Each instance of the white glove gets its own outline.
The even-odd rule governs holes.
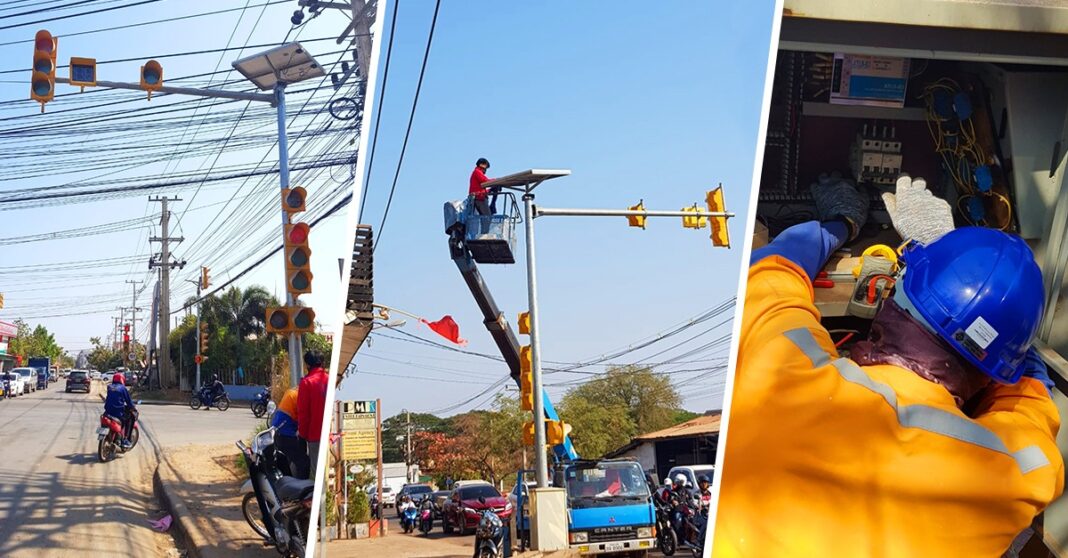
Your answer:
[[[955,228],[951,208],[946,201],[933,195],[927,188],[924,178],[913,179],[906,174],[901,174],[897,180],[895,193],[886,192],[881,195],[895,229],[904,240],[913,240],[924,245],[928,245]]]

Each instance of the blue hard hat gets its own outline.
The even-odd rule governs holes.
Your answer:
[[[996,230],[979,227],[964,227],[950,232],[927,246],[914,244],[903,254],[906,267],[899,286],[925,325],[985,374],[1002,383],[1016,383],[1023,372],[1022,362],[1036,334],[1044,309],[1043,278],[1030,249],[1022,239]]]

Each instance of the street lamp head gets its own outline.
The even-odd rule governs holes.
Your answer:
[[[235,61],[231,64],[235,69],[262,90],[272,90],[279,84],[290,84],[326,75],[323,69],[299,42],[293,42]]]

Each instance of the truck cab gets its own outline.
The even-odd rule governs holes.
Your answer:
[[[566,489],[569,514],[569,547],[585,555],[596,555],[622,553],[637,553],[641,555],[655,547],[655,512],[652,502],[652,495],[639,462],[630,460],[579,460],[557,464],[554,476],[554,485]]]

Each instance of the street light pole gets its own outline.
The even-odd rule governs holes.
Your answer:
[[[533,421],[535,436],[535,468],[538,487],[546,489],[549,485],[547,455],[545,450],[546,442],[546,434],[544,414],[543,385],[541,363],[537,295],[534,229],[534,195],[532,191],[535,185],[528,185],[523,196],[525,216],[526,256],[528,288],[528,310],[530,321],[531,362],[533,390]]]
[[[277,109],[278,139],[280,188],[284,190],[290,187],[288,148],[286,126],[285,82],[280,81],[274,86],[275,105]],[[289,333],[288,338],[288,349],[291,387],[295,387],[299,384],[302,373],[301,359],[302,355],[301,339],[297,333]],[[289,214],[282,209],[283,236],[285,232],[285,225],[290,224]],[[287,291],[286,306],[295,306],[295,300],[291,293]]]

